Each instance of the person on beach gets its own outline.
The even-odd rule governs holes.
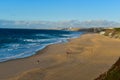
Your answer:
[[[67,57],[72,54],[72,51],[69,49],[66,51]]]
[[[37,60],[37,64],[41,61]]]

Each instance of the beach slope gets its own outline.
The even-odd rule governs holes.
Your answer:
[[[93,80],[101,74],[105,72],[116,62],[120,55],[120,40],[118,40],[110,38],[97,34],[84,34],[79,38],[73,39],[68,42],[69,43],[56,44],[48,46],[46,48],[41,51],[40,51],[35,55],[31,57],[23,59],[19,59],[6,62],[0,63],[0,80]]]

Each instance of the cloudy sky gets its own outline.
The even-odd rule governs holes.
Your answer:
[[[35,21],[39,20],[48,21],[55,21],[72,20],[78,20],[82,21],[89,20],[105,20],[120,21],[120,0],[0,0],[0,19],[7,20],[20,20]]]

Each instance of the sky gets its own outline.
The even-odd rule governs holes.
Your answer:
[[[34,21],[57,21],[74,20],[84,21],[89,20],[102,20],[119,21],[120,23],[120,0],[0,0],[0,19],[3,20],[17,20]]]

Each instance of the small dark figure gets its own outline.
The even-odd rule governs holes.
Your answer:
[[[73,54],[69,51],[67,51],[66,54],[67,58],[70,58],[72,55]]]
[[[67,55],[71,54],[70,51],[67,51],[66,53]]]
[[[41,61],[37,60],[37,64],[38,63]]]

